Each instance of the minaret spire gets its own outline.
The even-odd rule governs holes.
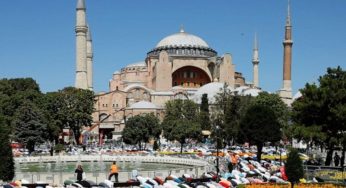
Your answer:
[[[284,48],[283,67],[283,88],[281,89],[279,94],[280,96],[286,104],[290,105],[292,102],[292,91],[291,74],[292,54],[292,45],[293,47],[292,34],[291,16],[290,9],[290,1],[288,0],[288,7],[287,11],[288,11],[286,20],[285,31],[285,35],[283,43]]]
[[[290,0],[288,0],[287,14],[286,21],[286,26],[291,26],[291,21],[290,6]]]
[[[88,88],[89,90],[93,90],[93,53],[92,42],[91,31],[89,25],[87,25],[88,30],[87,33],[87,39],[86,37],[87,43],[87,78]]]
[[[76,37],[76,75],[75,86],[76,88],[87,89],[88,87],[87,74],[87,44],[86,37],[87,31],[86,18],[86,14],[85,1],[83,0],[77,0],[76,13],[76,25],[75,29]]]
[[[85,4],[85,0],[77,0],[77,10],[80,9],[86,9]]]
[[[255,33],[254,41],[253,56],[252,60],[253,66],[253,81],[254,87],[259,87],[258,68],[259,61],[258,44],[257,37],[257,33]]]
[[[258,46],[257,33],[255,33],[254,41],[253,56],[253,61],[259,61]]]

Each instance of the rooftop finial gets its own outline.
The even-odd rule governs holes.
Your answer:
[[[180,32],[183,33],[185,32],[184,29],[183,23],[180,27]]]
[[[290,0],[288,0],[287,16],[286,21],[286,26],[291,26],[291,21],[290,6]]]
[[[85,9],[86,8],[85,5],[85,0],[77,0],[77,9]]]

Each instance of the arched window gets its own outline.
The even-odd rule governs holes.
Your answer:
[[[189,72],[190,74],[190,78],[194,78],[194,72]]]
[[[145,100],[149,100],[149,94],[146,92],[144,92],[143,95],[143,99]]]
[[[139,99],[141,95],[140,92],[139,88],[138,90],[137,88],[134,93],[134,98]]]

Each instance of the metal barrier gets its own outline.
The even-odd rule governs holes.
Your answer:
[[[345,183],[346,177],[346,171],[345,173],[346,168],[344,167],[340,167],[322,166],[304,165],[304,169],[306,177],[307,180],[311,180],[316,177],[318,177],[322,179],[327,182],[344,183]]]

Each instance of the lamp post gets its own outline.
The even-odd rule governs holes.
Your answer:
[[[216,182],[219,182],[219,131],[220,127],[218,125],[214,128],[216,128],[216,151],[217,149],[216,158],[216,173],[217,177],[216,178]]]

